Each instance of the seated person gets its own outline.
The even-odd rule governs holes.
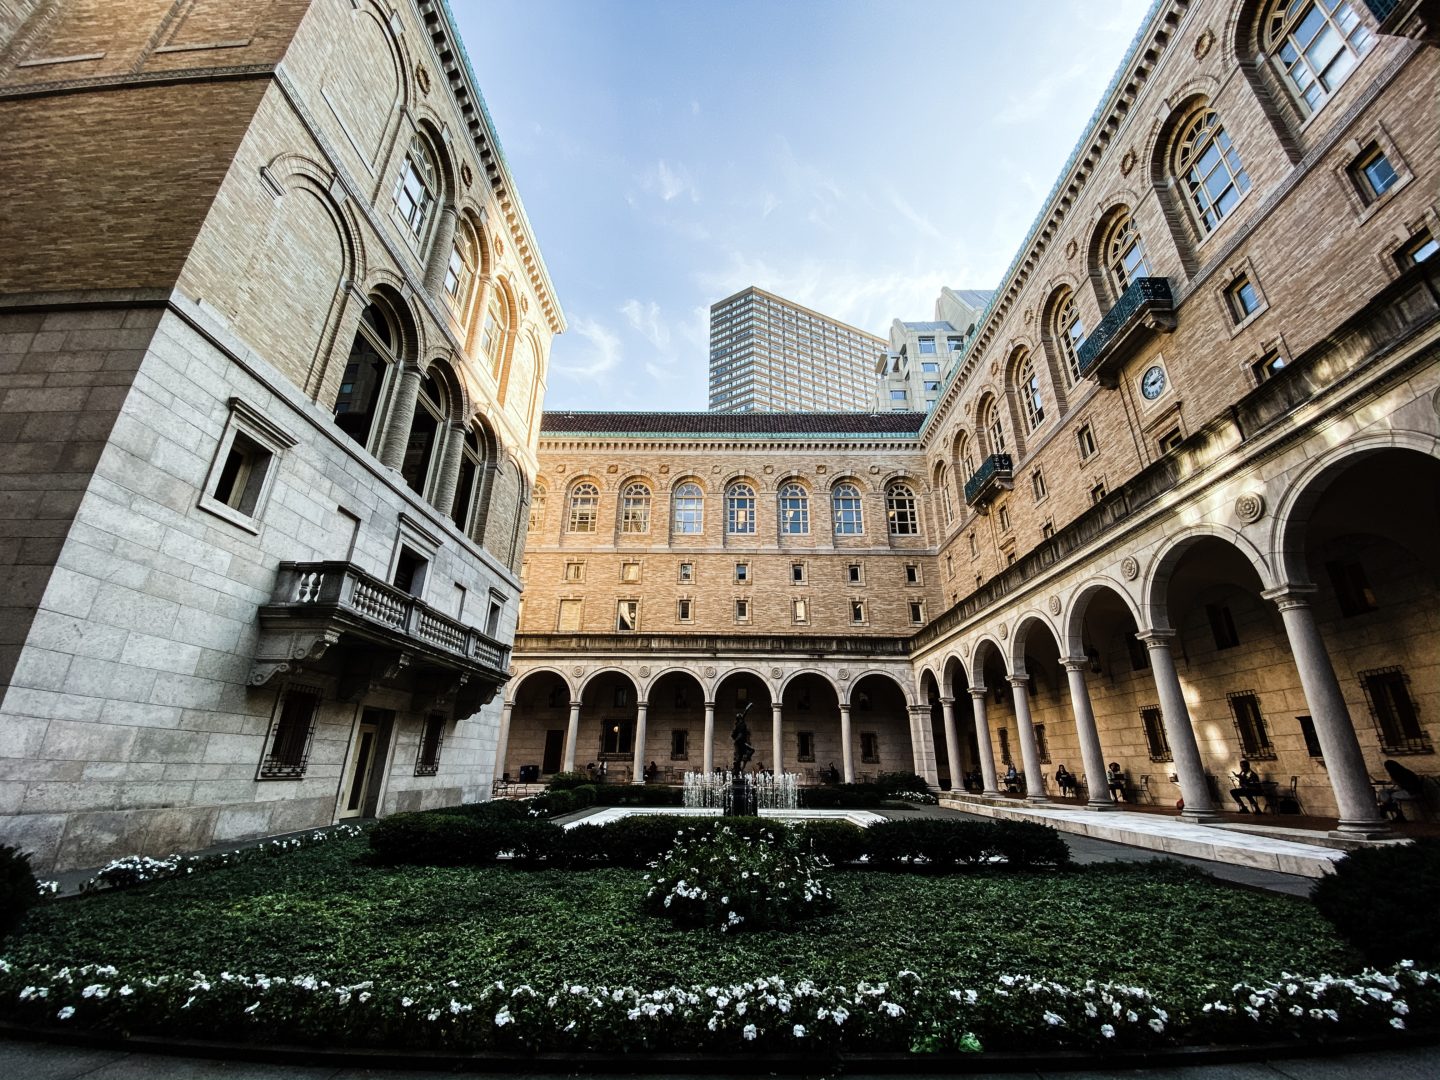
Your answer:
[[[659,773],[659,766],[654,760],[645,767],[643,774],[645,782],[649,783],[654,782],[658,779]]]
[[[1123,803],[1127,801],[1125,797],[1127,782],[1119,763],[1111,762],[1108,767],[1106,780],[1112,801]]]
[[[828,784],[837,784],[841,781],[841,776],[839,771],[832,761],[825,773],[825,779]]]
[[[1020,792],[1020,776],[1013,762],[1008,764],[1004,779],[1005,788],[1009,792]]]
[[[1063,763],[1058,766],[1055,776],[1056,782],[1060,789],[1062,796],[1067,797],[1078,790],[1078,781],[1074,774],[1069,772]]]
[[[1256,797],[1264,792],[1261,779],[1251,768],[1247,759],[1241,759],[1239,763],[1240,772],[1234,774],[1239,785],[1230,791],[1241,813],[1249,813],[1241,798],[1248,798],[1254,813],[1259,814],[1261,811]]]

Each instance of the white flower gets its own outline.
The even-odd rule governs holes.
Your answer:
[[[1394,1028],[1401,1030],[1405,1029],[1405,1023],[1400,1017],[1396,1016],[1391,1018],[1390,1025]]]
[[[72,1006],[65,1006],[57,1012],[57,1019],[66,1020],[72,1017],[75,1013],[75,1008]]]
[[[753,1024],[746,1024],[742,1031],[742,1037],[748,1041],[752,1041],[758,1036],[757,1027]]]
[[[254,1014],[259,1008],[261,1003],[258,1000],[244,1010],[245,1014]]]
[[[793,1036],[798,1039],[806,1037],[807,1033],[806,1028],[800,1024],[795,1024],[792,1030]]]
[[[497,1027],[502,1027],[512,1023],[514,1019],[507,1006],[502,1007],[496,1014],[494,1018],[494,1022]]]
[[[1158,1018],[1153,1018],[1148,1021],[1150,1027],[1157,1033],[1162,1033],[1164,1030],[1164,1021]]]
[[[1047,1011],[1042,1015],[1045,1022],[1051,1026],[1062,1025],[1064,1022],[1062,1017],[1052,1011]]]
[[[1100,1030],[1102,1035],[1107,1039],[1115,1037],[1115,1030],[1111,1024],[1103,1024]]]

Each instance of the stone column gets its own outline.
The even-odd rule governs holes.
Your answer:
[[[463,424],[453,423],[445,427],[445,436],[438,449],[441,456],[436,473],[436,483],[434,505],[443,515],[450,516],[453,508],[462,458],[465,429]]]
[[[715,718],[716,702],[707,700],[704,704],[705,711],[704,722],[703,771],[707,776],[714,771],[715,766],[714,757]]]
[[[942,706],[944,731],[946,742],[948,767],[951,779],[951,793],[964,791],[963,777],[960,764],[961,758],[957,732],[953,697],[942,697],[940,701]]]
[[[1392,831],[1379,811],[1365,762],[1346,704],[1309,601],[1317,586],[1287,584],[1265,592],[1264,597],[1276,603],[1281,614],[1339,812],[1339,824],[1333,836],[1370,837],[1386,835]]]
[[[1071,705],[1081,749],[1083,768],[1088,791],[1088,807],[1095,810],[1111,810],[1116,806],[1109,797],[1105,762],[1099,739],[1085,675],[1089,662],[1087,658],[1073,659],[1063,660],[1067,675]]]
[[[1187,707],[1171,653],[1170,642],[1176,631],[1150,629],[1135,635],[1147,646],[1167,738],[1169,742],[1185,808],[1181,815],[1184,819],[1196,822],[1212,821],[1216,815]]]
[[[637,713],[634,736],[632,775],[631,784],[641,784],[645,783],[644,772],[646,764],[645,760],[647,737],[647,723],[648,701],[642,701],[637,704]]]
[[[406,363],[400,374],[387,418],[378,456],[381,464],[398,471],[402,466],[422,377],[418,368]]]
[[[1028,802],[1048,802],[1044,786],[1028,701],[1029,675],[1010,676],[1010,680],[1025,775]]]
[[[990,796],[999,796],[993,746],[990,735],[987,716],[986,688],[982,686],[970,688],[981,768],[983,779],[983,794]]]
[[[505,701],[502,707],[502,712],[497,741],[495,761],[492,776],[492,781],[501,779],[507,771],[505,767],[514,703],[510,701]]]
[[[852,744],[851,707],[848,703],[841,703],[839,707],[840,711],[840,729],[842,744],[842,778],[844,783],[851,784],[855,782],[854,758]]]
[[[580,700],[575,700],[570,703],[570,709],[565,741],[563,764],[563,770],[569,772],[575,769],[576,752],[581,706]]]
[[[778,777],[783,771],[782,765],[783,753],[782,722],[782,704],[778,702],[772,702],[772,758],[771,769]]]
[[[936,766],[936,756],[934,751],[930,709],[928,705],[909,706],[910,727],[912,746],[912,760],[913,772],[924,779],[929,787],[938,789],[938,778]]]
[[[433,297],[438,297],[442,291],[446,272],[453,249],[458,217],[456,206],[447,203],[441,209],[436,222],[434,235],[423,275],[423,281],[426,292]]]

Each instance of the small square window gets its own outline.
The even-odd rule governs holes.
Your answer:
[[[638,626],[638,611],[639,601],[634,599],[617,601],[616,632],[634,632]]]
[[[278,455],[282,450],[294,445],[296,440],[273,424],[262,414],[236,397],[230,400],[231,411],[199,500],[200,507],[251,532],[258,531],[257,522],[276,476]]]
[[[853,563],[848,565],[847,570],[847,579],[850,584],[859,584],[863,582],[862,566],[858,563]]]
[[[930,362],[923,362],[921,366],[923,374],[939,374],[939,366],[938,362]]]
[[[866,622],[865,613],[865,606],[863,600],[853,600],[850,602],[851,624],[862,624]]]
[[[1037,468],[1032,473],[1032,490],[1035,501],[1042,501],[1048,494],[1048,488],[1041,470]]]
[[[917,564],[909,563],[904,566],[906,585],[912,585],[920,584],[920,570]]]
[[[911,624],[918,625],[924,622],[923,602],[919,601],[909,601],[909,616]]]
[[[1257,384],[1271,379],[1287,366],[1288,361],[1279,350],[1272,349],[1265,354],[1251,366]]]
[[[1106,497],[1107,493],[1106,486],[1103,481],[1094,485],[1091,490],[1090,494],[1092,505],[1100,503]]]
[[[1052,520],[1047,520],[1042,523],[1041,531],[1043,539],[1050,539],[1054,537],[1055,533],[1055,527]]]
[[[740,562],[735,564],[734,577],[735,582],[742,583],[749,581],[749,563]]]
[[[688,598],[681,598],[677,600],[677,620],[681,622],[691,622],[693,619],[693,601]]]
[[[1091,425],[1085,424],[1079,428],[1076,434],[1080,458],[1085,461],[1097,453],[1097,445]]]
[[[260,491],[274,455],[244,434],[237,432],[229,447],[226,458],[211,494],[215,500],[247,516],[253,516]]]
[[[1440,249],[1440,245],[1430,231],[1426,229],[1414,235],[1401,249],[1397,254],[1397,261],[1405,268],[1419,264],[1429,259]]]
[[[584,561],[567,561],[564,570],[564,580],[568,582],[582,582],[584,579]]]
[[[808,622],[808,600],[804,598],[795,598],[792,602],[793,621],[797,624],[803,624]]]
[[[998,508],[997,515],[998,524],[1000,531],[1005,532],[1011,528],[1011,524],[1008,506],[1003,505]]]
[[[638,583],[641,579],[641,564],[637,562],[622,562],[620,580],[627,583]]]
[[[1248,276],[1241,275],[1226,290],[1234,319],[1238,323],[1242,322],[1258,311],[1261,305],[1261,299],[1258,290]]]
[[[792,563],[791,568],[791,577],[792,583],[801,584],[805,582],[806,578],[806,564],[802,563]]]
[[[936,345],[936,339],[932,336],[921,336],[918,340],[918,350],[921,355],[933,355],[937,352]]]
[[[1181,430],[1177,427],[1165,433],[1158,441],[1158,448],[1161,455],[1166,454],[1178,448],[1184,440]]]
[[[750,615],[750,606],[748,598],[737,598],[734,602],[734,615],[736,623],[745,623],[749,621]]]
[[[1394,186],[1398,178],[1397,171],[1377,144],[1371,143],[1358,159],[1354,168],[1354,174],[1360,182],[1361,190],[1367,201],[1373,201],[1383,195]]]
[[[429,564],[428,560],[408,546],[401,545],[391,583],[401,591],[418,598],[422,598]]]
[[[683,562],[679,564],[678,573],[678,581],[682,583],[690,583],[694,581],[694,564],[689,562]]]

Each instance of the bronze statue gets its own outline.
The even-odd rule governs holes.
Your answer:
[[[731,736],[734,746],[733,773],[737,778],[743,773],[744,767],[754,755],[754,748],[750,741],[750,732],[746,720],[746,716],[754,702],[747,702],[743,709],[737,711]]]

